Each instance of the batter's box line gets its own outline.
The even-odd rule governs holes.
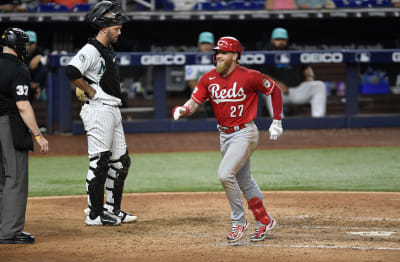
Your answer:
[[[282,216],[278,217],[274,216],[278,219],[320,219],[318,220],[325,219],[329,220],[332,219],[336,219],[358,221],[400,221],[400,218],[396,218],[378,217],[367,217],[361,216],[357,217],[351,216],[317,216],[309,215],[305,214],[307,215],[289,216]]]
[[[241,241],[243,242],[233,243],[224,243],[210,244],[210,246],[239,246],[258,247],[262,247],[283,248],[301,248],[322,249],[347,249],[366,250],[387,250],[400,251],[400,248],[382,247],[370,247],[350,246],[346,246],[324,245],[293,245],[261,244],[254,244],[248,241],[245,242]]]

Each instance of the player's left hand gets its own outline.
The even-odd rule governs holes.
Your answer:
[[[283,132],[283,130],[281,120],[275,120],[275,118],[269,128],[270,138],[272,140],[277,140],[277,139]]]

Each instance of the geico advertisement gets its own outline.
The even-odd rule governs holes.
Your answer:
[[[400,62],[400,52],[393,52],[392,55],[392,61],[398,63]]]
[[[339,52],[329,52],[325,53],[301,53],[300,56],[300,62],[303,63],[340,63],[344,62],[343,58],[343,54]]]
[[[182,65],[186,64],[186,56],[182,54],[168,54],[166,55],[142,55],[140,58],[140,64],[143,65]]]

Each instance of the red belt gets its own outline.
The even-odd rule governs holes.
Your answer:
[[[238,131],[248,126],[246,125],[248,124],[240,124],[240,125],[232,127],[224,127],[220,126],[219,129],[222,133],[223,132],[227,134],[230,134],[234,132]]]

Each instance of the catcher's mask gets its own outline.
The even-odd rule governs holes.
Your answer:
[[[29,42],[29,36],[22,30],[18,28],[9,28],[7,29],[6,29],[1,37],[1,44],[2,46],[6,46],[13,49],[17,54],[18,58],[22,60],[23,61],[27,60],[26,59],[29,55],[29,53],[27,49],[27,45]]]
[[[93,28],[98,29],[111,26],[120,25],[126,22],[128,19],[127,17],[122,15],[122,11],[120,6],[118,3],[110,1],[100,1],[87,13],[86,17],[89,23]],[[109,13],[111,15],[104,16]]]

